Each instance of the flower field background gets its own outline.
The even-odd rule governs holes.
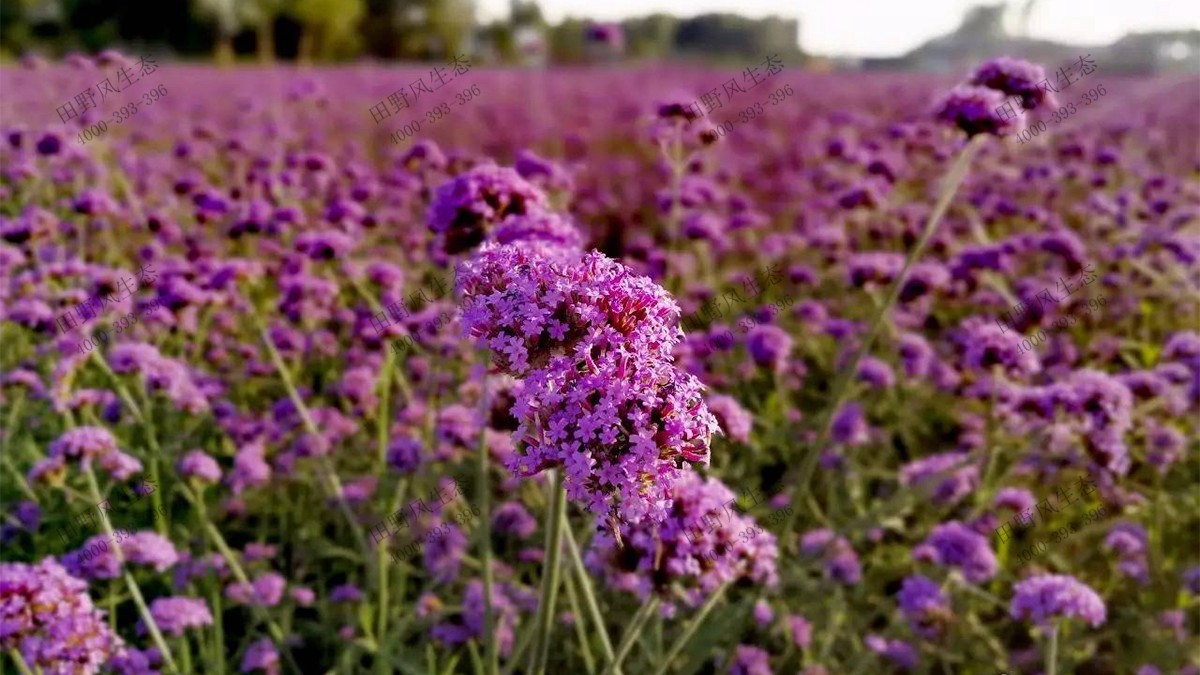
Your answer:
[[[1190,77],[1143,79],[1093,73],[1056,97],[1078,109],[1029,140],[980,128],[958,77],[782,71],[699,119],[685,105],[740,73],[679,66],[468,71],[405,110],[377,121],[370,108],[427,71],[385,67],[215,69],[170,63],[66,122],[57,110],[112,65],[84,61],[0,71],[0,432],[3,511],[0,636],[4,672],[359,673],[1200,673],[1200,613],[1200,89]],[[1028,128],[1051,111],[1024,111]],[[112,114],[146,95],[137,113]],[[102,119],[108,130],[82,139]]]

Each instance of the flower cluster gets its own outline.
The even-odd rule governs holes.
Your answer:
[[[67,460],[78,460],[84,469],[89,470],[93,461],[116,481],[124,481],[142,471],[142,465],[137,459],[120,451],[115,437],[104,427],[84,426],[68,430],[50,445],[47,457],[39,462],[30,470],[28,478],[32,483],[41,480],[57,481],[61,479],[65,471]]]
[[[687,606],[697,606],[723,582],[745,579],[772,587],[777,584],[777,551],[775,536],[756,527],[749,516],[729,511],[728,504],[734,501],[734,493],[716,478],[702,478],[695,472],[685,472],[674,484],[670,492],[671,506],[663,522],[622,523],[618,537],[607,531],[598,532],[585,557],[590,568],[606,574],[610,586],[635,593],[643,599],[654,592],[666,600],[680,590]],[[673,613],[676,607],[668,601],[663,605],[666,613]]]
[[[456,243],[445,250],[452,253],[483,245],[457,267],[456,289],[461,297],[463,331],[489,349],[499,371],[523,379],[511,411],[520,422],[515,434],[522,448],[506,457],[507,468],[518,476],[531,476],[548,468],[564,467],[567,496],[586,505],[600,522],[662,520],[668,510],[670,485],[681,475],[685,462],[707,463],[710,440],[720,427],[704,403],[700,380],[675,366],[671,352],[682,337],[679,307],[664,288],[598,252],[580,253],[582,239],[565,219],[543,212],[544,195],[511,171],[488,165],[471,170],[440,189],[430,211],[430,230],[440,234],[453,233]]]
[[[1014,586],[1014,595],[1010,606],[1011,615],[1016,619],[1030,619],[1039,624],[1045,624],[1055,617],[1081,619],[1096,628],[1106,621],[1106,607],[1102,599],[1090,587],[1070,575],[1040,575],[1025,579]]]
[[[51,557],[34,566],[18,563],[0,563],[0,648],[18,651],[25,663],[50,675],[96,674],[102,665],[123,648],[122,640],[111,632],[104,620],[104,613],[94,607],[85,582],[72,576]]]
[[[1019,130],[1017,116],[1003,114],[1001,109],[1007,98],[1013,96],[1019,97],[1028,110],[1053,104],[1053,97],[1038,82],[1045,79],[1042,67],[1015,58],[1001,57],[981,64],[966,83],[953,88],[936,106],[935,115],[938,120],[957,126],[970,137],[984,133],[1004,137]]]

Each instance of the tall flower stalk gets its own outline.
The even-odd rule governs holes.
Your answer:
[[[819,434],[797,471],[795,482],[791,486],[793,501],[798,494],[806,493],[818,459],[825,444],[829,439],[836,413],[845,401],[861,360],[871,349],[887,314],[894,306],[907,279],[908,273],[915,262],[920,258],[939,225],[959,187],[967,174],[972,158],[982,144],[984,137],[978,136],[967,143],[954,162],[944,180],[934,209],[926,221],[921,235],[915,246],[909,251],[901,271],[896,277],[882,303],[877,307],[861,344],[849,363],[842,369],[832,389],[830,402],[825,409]],[[800,510],[795,509],[787,522],[786,531],[793,530]]]

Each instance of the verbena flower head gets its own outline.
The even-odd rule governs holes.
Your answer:
[[[736,646],[734,659],[730,662],[728,670],[729,675],[773,675],[769,665],[769,653],[762,649],[751,645],[740,644]]]
[[[489,233],[487,240],[501,245],[512,244],[524,247],[547,245],[574,252],[581,251],[584,241],[580,230],[564,216],[550,212],[536,212],[525,215],[516,215],[507,217]]]
[[[1056,99],[1051,91],[1043,68],[1027,61],[1002,55],[987,61],[978,66],[970,78],[967,84],[985,87],[996,90],[1006,95],[1019,97],[1024,108],[1031,110],[1041,107],[1053,107],[1057,105]],[[1044,82],[1046,86],[1038,86]]]
[[[169,540],[154,532],[145,531],[131,534],[122,538],[121,543],[115,543],[105,534],[96,535],[86,540],[80,548],[63,556],[63,565],[75,576],[90,580],[115,578],[120,575],[121,566],[115,551],[118,545],[126,563],[150,566],[161,573],[179,562],[179,555]]]
[[[985,581],[994,576],[997,570],[997,562],[986,538],[960,522],[953,521],[936,526],[926,540],[913,551],[913,558],[919,560],[926,560],[942,566],[960,568],[965,579],[974,583]]]
[[[904,579],[898,598],[900,608],[915,633],[930,640],[941,634],[945,619],[949,613],[949,600],[939,585],[927,577],[917,574]]]
[[[1012,617],[1016,619],[1028,619],[1043,625],[1055,618],[1078,618],[1097,628],[1106,621],[1106,606],[1098,594],[1092,589],[1072,576],[1048,574],[1030,577],[1016,584],[1010,610]]]
[[[459,265],[456,288],[462,299],[462,326],[465,333],[483,341],[494,355],[494,363],[505,372],[518,376],[545,364],[551,355],[568,352],[579,353],[619,349],[667,358],[683,334],[677,325],[681,310],[664,288],[596,251],[580,257],[551,258],[518,246],[483,247],[477,256]]]
[[[748,443],[753,424],[753,416],[734,397],[718,394],[714,394],[707,397],[707,404],[710,410],[715,416],[725,434],[734,440],[743,443]]]
[[[956,126],[970,137],[980,134],[989,134],[1001,137],[1015,132],[1017,116],[1003,118],[997,110],[1005,103],[1005,96],[997,90],[978,86],[960,85],[953,88],[935,107],[934,114],[937,120]]]
[[[150,613],[158,627],[165,633],[178,637],[182,636],[186,629],[212,625],[213,618],[205,600],[201,598],[175,597],[156,598],[150,605]],[[139,633],[145,633],[144,626],[139,625]]]
[[[703,403],[703,387],[697,378],[650,354],[613,351],[594,359],[586,352],[581,360],[571,356],[555,357],[547,367],[529,373],[512,409],[520,423],[515,435],[522,446],[505,460],[510,471],[519,476],[530,476],[550,467],[564,467],[567,497],[580,502],[600,520],[636,522],[646,517],[656,521],[665,515],[670,485],[684,470],[684,462],[708,463],[712,435],[719,432],[719,424]]]
[[[674,613],[675,590],[681,592],[685,605],[696,607],[723,582],[743,580],[772,587],[776,585],[778,549],[774,535],[757,527],[752,518],[726,508],[735,498],[734,493],[716,478],[704,478],[690,471],[679,477],[670,492],[671,506],[662,522],[621,523],[619,540],[608,530],[599,531],[585,557],[590,568],[604,575],[611,587],[635,593],[643,599],[654,593],[663,598],[665,613]]]
[[[52,558],[46,558],[36,566],[19,563],[0,563],[0,648],[18,651],[27,664],[49,675],[98,674],[102,665],[124,647],[121,639],[112,633],[104,619],[104,613],[94,607],[85,582],[72,576]]]
[[[486,237],[489,229],[511,215],[521,216],[541,212],[548,208],[547,198],[541,190],[523,178],[513,169],[485,163],[457,176],[438,188],[428,211],[427,218],[429,229],[441,237],[445,252],[452,255],[475,249]]]
[[[826,528],[807,531],[801,538],[801,551],[806,555],[822,558],[825,573],[833,580],[846,585],[855,585],[861,581],[862,574],[861,563],[857,553],[847,539]]]
[[[135,458],[120,451],[115,437],[105,428],[93,426],[82,426],[67,431],[50,445],[47,459],[34,468],[40,478],[42,467],[51,464],[61,467],[68,460],[78,460],[85,469],[94,461],[117,481],[127,480],[142,469],[141,463]]]

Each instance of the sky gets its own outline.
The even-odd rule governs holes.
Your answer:
[[[804,49],[817,54],[847,56],[893,56],[902,54],[929,39],[955,29],[967,8],[981,2],[977,0],[914,0],[906,3],[895,0],[603,0],[538,0],[545,17],[554,24],[566,17],[618,20],[660,11],[686,17],[709,12],[732,12],[756,19],[772,15],[800,19],[800,42]],[[1200,29],[1200,0],[1038,0],[1029,19],[1030,36],[1083,45],[1107,44],[1132,31]],[[477,0],[477,17],[485,22],[508,16],[508,0]],[[1009,1],[1014,17],[1024,0]]]

